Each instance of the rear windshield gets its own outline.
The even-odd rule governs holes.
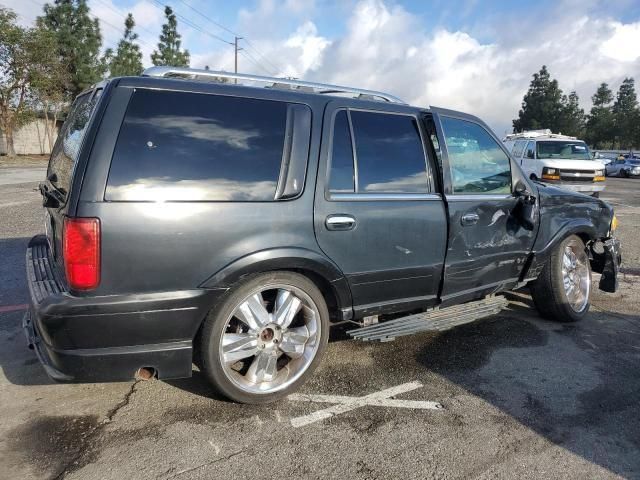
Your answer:
[[[537,141],[537,159],[549,159],[553,158],[570,159],[591,160],[590,154],[587,146],[584,142],[578,141]]]
[[[77,97],[61,130],[58,139],[51,155],[48,169],[47,176],[51,183],[64,195],[68,193],[71,183],[74,166],[77,161],[79,153],[91,114],[99,95],[97,94],[92,97],[92,93],[88,93]]]
[[[288,106],[285,102],[208,94],[140,89],[135,92],[129,104],[113,155],[105,196],[107,201],[274,201],[283,158]]]

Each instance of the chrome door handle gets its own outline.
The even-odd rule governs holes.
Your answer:
[[[356,221],[354,217],[349,215],[341,214],[337,214],[335,215],[329,215],[326,219],[325,224],[327,229],[330,230],[340,231],[351,230],[355,227]]]
[[[479,220],[479,215],[475,213],[468,213],[461,216],[461,224],[464,226],[468,226],[475,225]]]

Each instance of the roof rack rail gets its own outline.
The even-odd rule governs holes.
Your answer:
[[[407,103],[398,98],[389,94],[382,92],[305,81],[255,75],[247,74],[239,74],[227,72],[179,67],[159,66],[156,66],[145,69],[141,76],[171,78],[187,78],[195,80],[207,78],[221,78],[247,81],[268,84],[272,84],[265,86],[279,88],[285,85],[301,91],[307,91],[311,88],[315,93],[326,94],[350,94],[365,99],[378,98],[388,102],[395,103],[406,104]]]

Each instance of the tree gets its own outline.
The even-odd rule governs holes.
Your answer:
[[[526,130],[548,128],[555,132],[561,131],[565,106],[563,103],[563,94],[556,80],[552,79],[545,65],[543,65],[540,71],[534,74],[528,91],[523,98],[522,107],[518,115],[518,119],[513,119],[513,129],[514,133],[520,132]]]
[[[597,149],[609,148],[613,147],[614,125],[614,119],[611,104],[613,101],[613,94],[607,83],[602,83],[592,97],[592,106],[587,121],[585,138],[588,143]]]
[[[579,104],[579,98],[576,92],[572,91],[568,96],[563,96],[562,101],[563,106],[561,116],[561,121],[558,127],[558,131],[564,134],[583,138],[585,131],[585,115],[584,111]]]
[[[16,23],[16,16],[14,12],[8,9],[0,8],[0,128],[4,134],[8,156],[15,156],[15,150],[13,137],[16,130],[31,119],[34,112],[32,108],[37,100],[37,91],[34,87],[44,85],[45,78],[55,73],[59,67],[57,58],[55,54],[57,47],[54,36],[48,31],[41,28],[23,28]]]
[[[142,60],[142,54],[139,46],[135,42],[139,36],[133,30],[135,22],[131,13],[129,13],[125,20],[125,30],[123,39],[118,44],[117,50],[114,56],[112,50],[108,49],[105,55],[107,59],[109,73],[111,77],[122,76],[136,76],[141,74],[143,69]]]
[[[57,40],[59,58],[66,63],[70,76],[70,80],[66,88],[69,98],[73,98],[82,91],[98,81],[103,77],[104,67],[100,60],[99,54],[102,42],[98,19],[91,19],[86,0],[55,0],[53,4],[44,4],[44,15],[37,18],[37,24],[49,30],[55,34]]]
[[[158,50],[153,52],[151,56],[152,63],[157,66],[174,66],[189,67],[190,55],[188,50],[181,51],[181,36],[177,31],[177,19],[170,6],[166,6],[164,11],[167,22],[162,27],[162,31],[158,45]]]
[[[633,78],[625,78],[620,87],[617,94],[616,100],[613,105],[612,110],[615,128],[617,134],[616,138],[618,146],[623,149],[632,148],[638,144],[638,123],[640,120],[640,113],[638,107],[637,95],[635,91]]]

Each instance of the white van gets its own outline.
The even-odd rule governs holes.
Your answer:
[[[530,178],[559,186],[559,187],[592,195],[597,197],[605,187],[605,176],[604,167],[602,163],[593,159],[585,142],[574,137],[558,134],[553,134],[549,129],[529,131],[508,135],[502,140],[511,154]]]

